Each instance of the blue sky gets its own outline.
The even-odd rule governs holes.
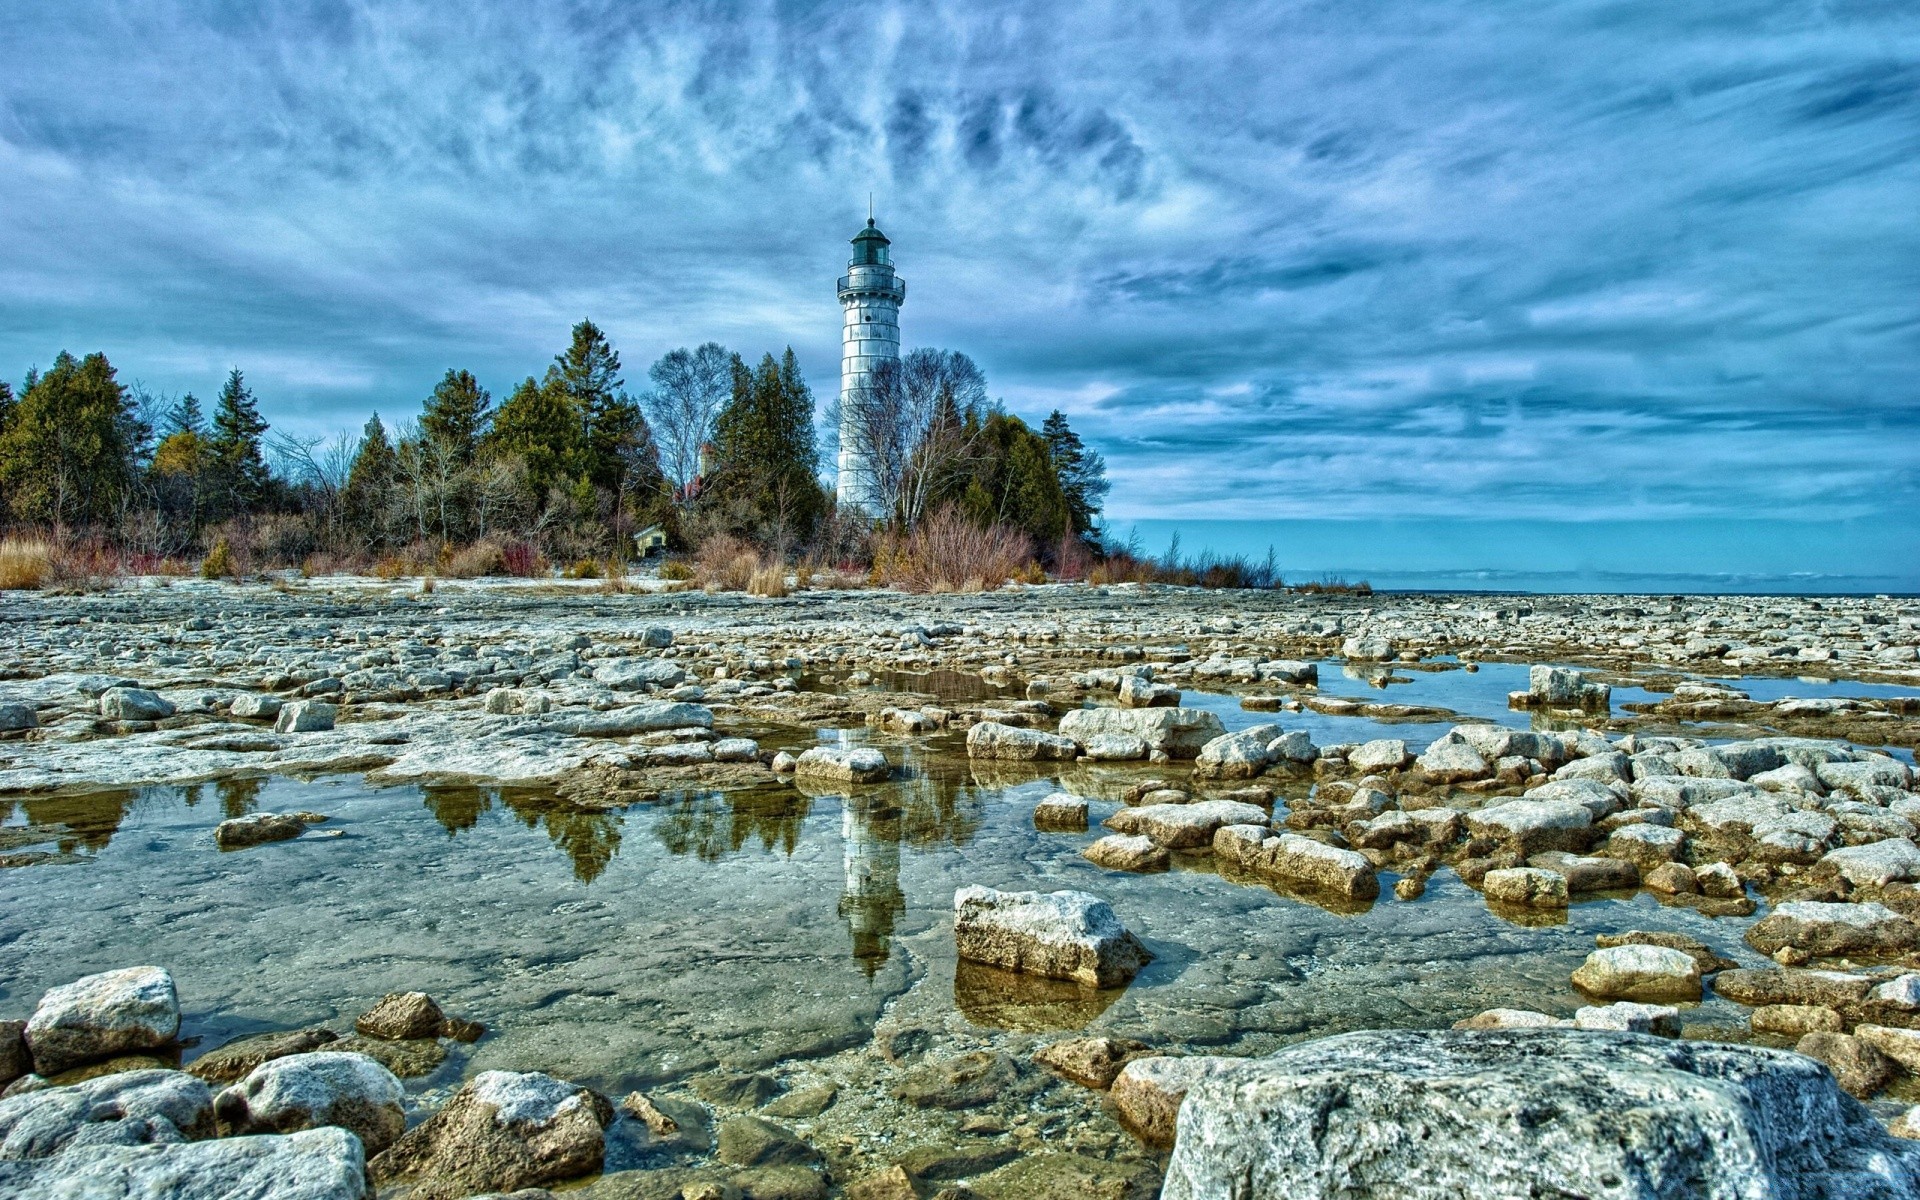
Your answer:
[[[839,315],[832,289],[872,189],[908,286],[904,340],[969,351],[1016,412],[1063,408],[1109,459],[1117,519],[1717,522],[1761,517],[1818,529],[1911,530],[1920,480],[1920,8],[1901,2],[1476,2],[876,4],[72,3],[8,6],[0,29],[0,376],[14,380],[61,349],[107,351],[124,376],[157,391],[212,393],[229,364],[245,369],[277,427],[318,435],[412,412],[448,366],[471,368],[499,395],[543,364],[582,315],[610,330],[636,387],[662,350],[713,338],[750,355],[792,343],[823,400],[837,385]]]

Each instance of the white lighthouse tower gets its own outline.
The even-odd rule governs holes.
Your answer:
[[[865,228],[851,240],[855,249],[846,274],[838,280],[838,296],[844,311],[840,446],[838,457],[837,498],[842,508],[859,508],[874,516],[882,516],[871,494],[873,476],[867,452],[853,416],[868,386],[873,369],[884,360],[898,360],[900,349],[898,311],[905,298],[905,282],[896,276],[889,253],[889,239],[878,230],[871,215]]]

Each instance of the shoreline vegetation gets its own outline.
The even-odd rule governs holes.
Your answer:
[[[242,580],[351,574],[424,580],[494,577],[596,579],[617,590],[649,553],[663,554],[658,578],[684,586],[773,596],[818,587],[972,593],[1016,582],[1156,583],[1230,589],[1286,588],[1274,557],[1182,553],[1177,536],[1160,556],[1108,538],[1101,523],[1106,467],[1056,409],[1036,429],[989,397],[985,376],[964,353],[916,349],[844,410],[837,399],[826,405],[824,429],[852,428],[873,447],[857,489],[879,512],[842,509],[820,480],[819,408],[790,348],[753,364],[715,343],[670,351],[648,369],[649,389],[628,393],[618,352],[592,321],[581,321],[541,377],[527,376],[499,404],[470,372],[450,368],[415,417],[390,430],[376,412],[357,435],[305,439],[272,433],[241,370],[230,371],[208,418],[195,395],[161,396],[122,382],[104,354],[59,354],[47,371],[29,371],[18,393],[0,380],[0,589],[95,590],[132,575]],[[1295,591],[1368,594],[1369,585],[1329,579],[1295,585]]]

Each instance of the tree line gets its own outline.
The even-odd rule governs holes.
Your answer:
[[[957,511],[979,526],[1018,529],[1047,557],[1097,547],[1097,519],[1107,488],[1103,464],[1055,411],[1037,431],[987,397],[985,377],[963,353],[921,349],[888,366],[848,413],[831,404],[832,425],[873,441],[870,512],[840,512],[822,481],[815,399],[790,348],[753,363],[715,343],[673,350],[654,363],[639,394],[628,392],[619,353],[593,322],[584,320],[541,375],[525,377],[498,402],[469,370],[449,369],[416,415],[391,425],[376,412],[356,435],[306,440],[273,433],[241,369],[231,370],[208,413],[194,394],[163,398],[122,382],[104,354],[58,355],[46,371],[30,371],[17,391],[0,381],[0,525],[99,540],[133,554],[164,558],[203,554],[219,539],[246,546],[261,564],[298,564],[316,555],[351,562],[411,549],[525,543],[560,561],[627,555],[635,532],[658,525],[677,549],[720,535],[745,540],[780,558],[860,561],[878,532],[905,535],[936,511]]]

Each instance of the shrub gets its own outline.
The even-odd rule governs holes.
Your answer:
[[[751,574],[747,589],[751,595],[776,598],[789,595],[785,572],[781,564],[775,563],[770,565],[757,567]]]
[[[56,578],[56,552],[52,543],[42,539],[9,538],[0,541],[0,589],[38,590]]]
[[[876,547],[873,572],[877,580],[907,591],[924,593],[991,590],[1020,575],[1035,558],[1035,547],[1031,536],[1006,524],[983,527],[970,520],[957,508],[949,504],[926,518],[906,538],[887,537]]]
[[[467,579],[505,573],[505,557],[503,547],[490,540],[483,540],[446,555],[440,572],[447,577]]]
[[[794,573],[794,590],[800,591],[809,590],[812,586],[815,573],[815,567],[811,560],[803,560],[796,565]]]
[[[214,580],[234,577],[236,573],[235,557],[232,545],[227,537],[223,536],[216,540],[201,565],[200,572],[203,579]]]
[[[673,559],[662,563],[657,572],[659,578],[666,581],[686,581],[694,579],[696,575],[695,569],[683,560]]]
[[[1047,583],[1048,579],[1046,571],[1037,560],[1031,560],[1014,576],[1019,582],[1030,585]]]
[[[599,561],[589,558],[583,558],[576,561],[566,569],[564,573],[566,578],[573,580],[597,579],[602,577],[602,569]]]
[[[394,580],[414,573],[411,563],[396,555],[388,555],[380,558],[372,567],[371,575],[384,580]]]
[[[740,591],[749,589],[755,573],[762,568],[761,556],[747,540],[725,533],[718,533],[702,542],[695,556],[694,568],[696,581],[708,591]]]
[[[533,543],[525,540],[516,540],[505,543],[500,550],[501,569],[508,575],[520,578],[528,578],[545,575],[550,568],[544,556]]]

